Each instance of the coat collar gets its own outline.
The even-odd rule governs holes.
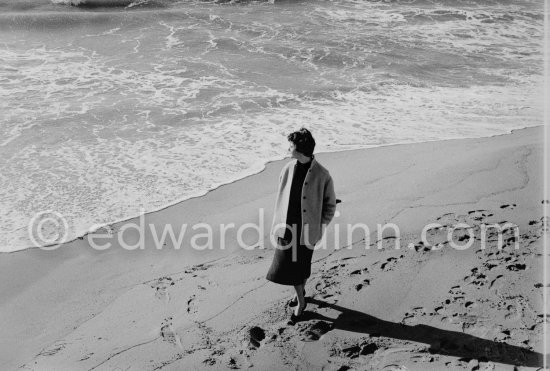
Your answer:
[[[289,167],[289,179],[292,179],[294,174],[294,170],[298,160],[295,159],[295,160],[291,162],[292,166]],[[311,165],[310,166],[309,171],[311,171],[317,166],[317,162],[314,155],[312,155]]]
[[[316,160],[314,155],[312,155],[312,158],[310,168],[311,170],[315,165],[316,167],[317,161],[318,160]],[[295,159],[292,163],[294,164],[292,165],[296,165],[298,162],[299,161]]]

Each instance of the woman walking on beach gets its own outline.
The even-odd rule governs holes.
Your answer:
[[[328,171],[314,157],[315,140],[308,129],[303,128],[288,135],[290,156],[295,159],[284,166],[279,178],[279,183],[272,230],[278,245],[274,255],[273,261],[266,277],[270,281],[280,284],[294,286],[297,295],[289,304],[296,307],[291,318],[295,320],[300,317],[306,307],[305,294],[305,284],[311,273],[311,262],[314,246],[321,239],[325,229],[334,216],[336,204],[333,181]]]

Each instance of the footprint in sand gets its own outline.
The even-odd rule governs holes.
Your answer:
[[[511,210],[515,208],[518,205],[514,204],[505,204],[500,206],[501,209],[507,209]]]
[[[500,287],[500,285],[501,282],[499,280],[503,279],[503,275],[497,275],[491,282],[489,288],[491,289],[495,288],[496,290],[498,287],[499,286],[494,286],[497,284],[497,280]]]
[[[368,269],[366,268],[362,268],[364,269],[358,269],[351,272],[350,275],[351,276],[360,275],[364,275],[362,274],[368,273]]]
[[[412,324],[417,322],[417,317],[421,317],[426,316],[426,312],[425,308],[421,307],[413,307],[410,312],[406,312],[402,320],[401,319],[401,323],[407,325]]]
[[[324,294],[328,292],[326,291],[333,289],[336,285],[335,280],[336,274],[332,273],[334,274],[322,274],[318,282],[315,283],[315,288],[319,294]]]
[[[234,369],[246,369],[252,366],[245,355],[238,353],[235,352],[234,354],[225,354],[223,357],[223,362],[227,368]]]
[[[463,294],[465,293],[461,290],[461,286],[459,285],[455,285],[450,288],[449,293],[454,295],[457,294]],[[477,269],[476,267],[475,269]]]
[[[338,264],[331,267],[327,269],[327,273],[332,273],[334,271],[338,271],[347,266],[346,262],[341,264]]]
[[[322,282],[318,282],[315,286],[315,288],[318,292],[322,292],[322,291],[330,286],[330,283],[329,283],[325,281],[320,281]]]
[[[337,295],[331,294],[324,294],[326,295],[322,295],[321,297],[323,301],[329,304],[335,304],[338,302],[339,298]]]
[[[494,214],[487,210],[473,210],[468,212],[468,215],[472,220],[477,221],[482,221],[489,217],[493,216]]]
[[[507,266],[506,267],[507,270],[514,271],[519,271],[527,269],[526,264],[517,263],[515,264],[511,264]]]
[[[469,228],[457,228],[452,231],[452,236],[451,236],[455,243],[460,243],[459,245],[463,246],[469,243],[472,238],[475,240],[475,237],[473,233],[471,234],[470,235],[471,231]]]
[[[80,358],[79,361],[83,361],[88,359],[95,354],[92,352],[89,353]]]
[[[339,264],[329,268],[329,269],[323,272],[320,277],[318,282],[315,283],[315,288],[317,292],[317,295],[314,295],[320,297],[331,304],[335,304],[337,301],[336,295],[339,295],[338,284],[336,283],[337,277],[340,272],[338,272],[348,264]],[[336,268],[339,271],[335,271]]]
[[[544,232],[548,231],[548,227],[550,218],[542,216],[539,220],[530,220],[528,224],[530,226],[534,226],[535,228],[536,229],[531,232],[533,234],[532,239],[534,237],[536,239],[540,238],[540,232]]]
[[[381,270],[386,271],[391,269],[391,263],[397,260],[396,258],[391,257],[387,259],[386,262],[382,263],[380,267]]]
[[[163,321],[161,325],[160,334],[164,341],[177,346],[182,349],[182,346],[180,338],[175,332],[172,325],[172,317],[168,317]]]
[[[388,236],[384,237],[380,240],[376,241],[376,245],[379,250],[394,249],[396,248],[396,244],[398,241],[396,237],[394,236]]]
[[[261,342],[266,338],[265,332],[262,328],[257,326],[252,326],[248,331],[248,338],[250,346],[251,346],[255,349],[259,348],[261,346]]]
[[[369,279],[365,279],[360,283],[355,285],[354,287],[356,291],[360,291],[367,286],[371,285],[370,284],[370,280]]]
[[[519,320],[521,317],[521,310],[520,312],[515,304],[509,304],[511,305],[507,305],[506,309],[507,313],[505,315],[505,319],[508,320]]]
[[[379,349],[378,345],[374,343],[370,343],[362,342],[364,343],[354,345],[341,349],[341,353],[346,357],[352,359],[358,358],[359,356],[372,354]]]
[[[426,231],[426,239],[430,246],[441,245],[448,243],[448,226],[436,226],[431,228]],[[425,246],[423,241],[419,241],[415,244],[411,243],[408,244],[409,249],[413,249],[416,251],[422,250],[425,251],[428,246]]]
[[[154,281],[152,285],[151,283],[151,288],[155,289],[155,297],[166,302],[168,302],[170,299],[168,292],[168,287],[174,285],[173,279],[170,277],[162,277]]]
[[[472,268],[470,272],[472,273],[464,278],[464,282],[468,284],[473,285],[480,287],[485,285],[487,282],[487,276],[479,271],[479,268]]]
[[[444,306],[437,306],[439,307],[435,307],[433,311],[434,314],[441,315],[444,311],[445,310]]]
[[[445,241],[437,242],[439,240],[434,240],[433,238],[429,238],[429,240],[432,244],[432,247],[428,246],[425,245],[423,241],[419,241],[416,243],[412,243],[412,242],[407,245],[408,250],[413,250],[417,252],[425,252],[433,250],[440,250],[443,246],[449,242]]]
[[[196,295],[193,295],[188,299],[187,304],[187,313],[192,314],[196,313],[197,312],[195,302]]]
[[[357,257],[351,256],[349,257],[345,257],[338,259],[341,261],[352,260],[357,259]]]
[[[496,268],[499,268],[500,266],[500,261],[496,259],[491,259],[493,260],[489,260],[483,263],[484,268],[488,270],[486,271],[490,271]]]
[[[385,262],[381,264],[380,269],[383,271],[388,271],[392,269],[397,264],[398,258],[392,257],[391,257],[387,259],[386,260]],[[402,255],[398,257],[401,258],[404,256]]]
[[[504,220],[497,223],[498,227],[498,228],[494,228],[489,228],[486,234],[486,242],[490,244],[486,247],[490,249],[496,247],[499,240],[499,235],[503,242],[503,247],[504,247],[511,242],[513,243],[515,240],[515,234],[517,226],[513,223]],[[504,228],[501,232],[497,229],[500,228]]]
[[[447,224],[453,224],[457,222],[456,214],[452,213],[446,213],[448,214],[444,214],[436,219],[436,221]]]
[[[41,356],[52,356],[56,354],[60,351],[64,349],[66,345],[66,343],[57,343],[41,351],[38,355]]]
[[[370,279],[364,279],[359,283],[354,286],[354,287],[356,291],[359,291],[365,287],[370,285]],[[364,269],[359,269],[355,270],[350,273],[350,276],[360,276],[364,275],[369,272],[367,268],[362,268]]]
[[[184,273],[189,274],[194,273],[198,271],[207,270],[212,265],[202,264],[197,264],[199,265],[195,265],[185,270]]]
[[[464,303],[464,307],[467,308],[472,309],[477,307],[479,305],[476,302],[472,301],[467,301]]]
[[[317,321],[308,328],[304,329],[302,333],[304,341],[316,341],[320,339],[323,335],[332,330],[332,325],[325,321]]]

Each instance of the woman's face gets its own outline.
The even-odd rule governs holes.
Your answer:
[[[288,152],[289,152],[291,158],[297,159],[297,153],[295,145],[293,142],[289,142]]]

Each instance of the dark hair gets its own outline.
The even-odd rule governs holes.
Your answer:
[[[287,137],[288,141],[292,142],[295,146],[297,151],[305,155],[306,156],[311,157],[313,154],[315,146],[315,141],[310,131],[305,128],[301,128],[300,130],[290,133]]]

